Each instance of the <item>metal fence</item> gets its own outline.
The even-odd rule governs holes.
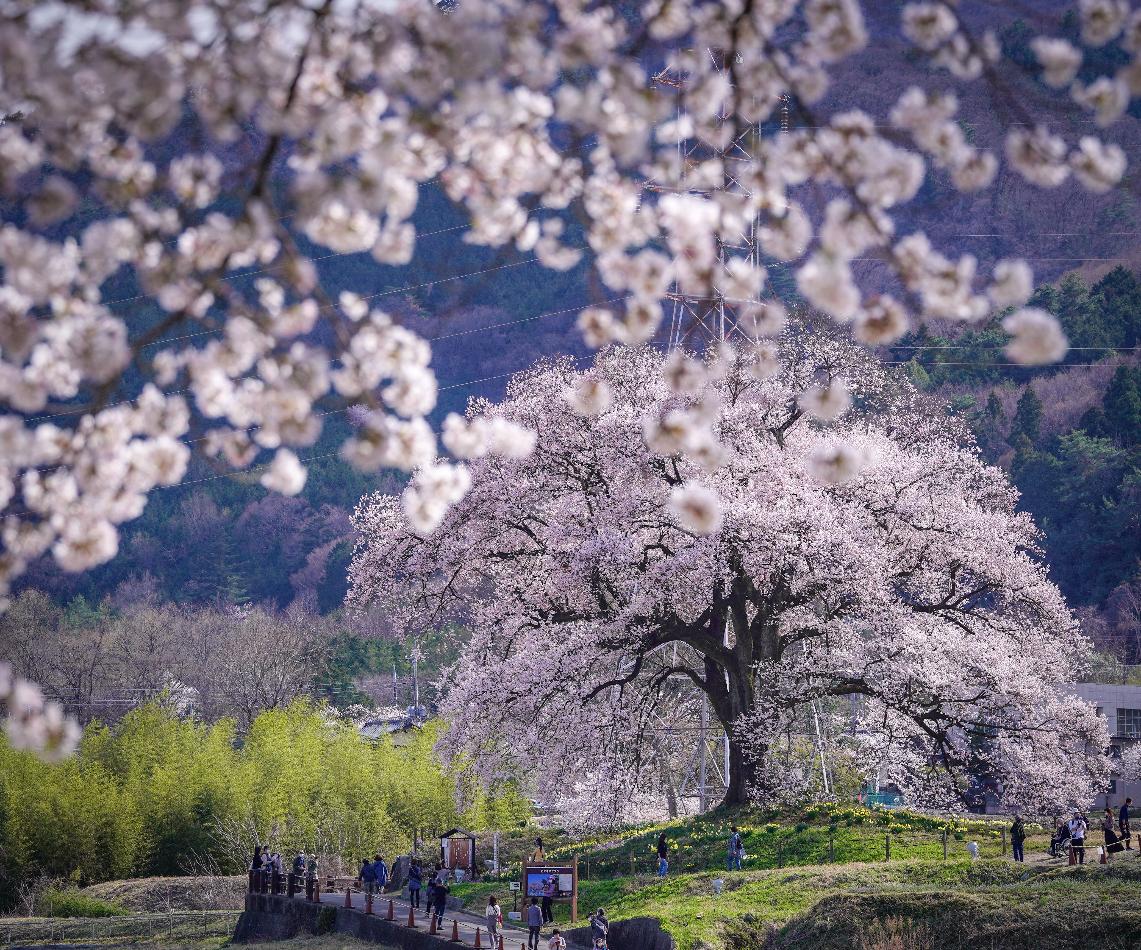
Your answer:
[[[115,941],[127,938],[175,939],[188,940],[212,936],[227,936],[233,933],[241,910],[225,910],[221,911],[185,911],[91,918],[0,918],[0,946],[65,943],[94,943]]]

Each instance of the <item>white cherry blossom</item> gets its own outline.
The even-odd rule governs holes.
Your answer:
[[[1028,365],[1041,365],[1060,361],[1068,350],[1068,341],[1055,317],[1044,310],[1028,307],[1019,310],[1004,319],[1001,326],[1013,337],[1005,348],[1006,355],[1016,362]]]

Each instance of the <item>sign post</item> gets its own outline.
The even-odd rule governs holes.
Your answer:
[[[544,902],[549,901],[569,902],[571,906],[571,923],[577,923],[578,861],[577,855],[570,864],[523,864],[521,887],[525,905],[532,896]]]
[[[576,855],[573,861],[573,877],[571,907],[571,923],[577,923],[578,917],[578,909],[577,905],[578,895],[578,856]]]

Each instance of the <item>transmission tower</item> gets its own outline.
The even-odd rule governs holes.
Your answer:
[[[679,138],[676,148],[676,183],[647,182],[644,187],[655,192],[676,191],[707,196],[723,190],[749,196],[748,185],[739,172],[754,162],[762,132],[756,123],[740,128],[736,128],[723,146],[717,147]],[[671,306],[667,343],[670,348],[701,349],[711,344],[750,339],[736,322],[732,306],[727,307],[723,296],[715,291],[703,296],[688,294],[675,284],[667,296]],[[698,812],[704,812],[728,789],[730,773],[730,748],[728,732],[710,728],[708,698],[701,692],[696,740],[683,768],[676,795],[680,800],[695,800]],[[718,259],[722,267],[730,257],[738,257],[757,267],[763,265],[757,239],[758,221],[752,214],[734,239],[718,238]],[[657,87],[674,92],[675,116],[679,128],[684,127],[686,75],[669,65],[653,77]],[[816,703],[811,703],[812,736],[821,774],[821,782],[826,794],[832,789],[827,757],[827,735]],[[723,172],[720,189],[688,188],[688,172],[700,161],[716,158]],[[790,131],[790,95],[784,94],[779,110],[779,127],[782,134]],[[714,68],[723,72],[728,68],[718,53],[708,50]],[[787,262],[766,261],[768,268],[787,266]],[[682,689],[697,690],[684,676]],[[720,121],[729,124],[733,117],[721,114]],[[730,631],[726,623],[725,646],[729,645]]]

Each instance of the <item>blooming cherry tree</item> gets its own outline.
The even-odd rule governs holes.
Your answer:
[[[930,178],[969,193],[989,188],[1003,163],[1036,187],[1054,188],[1071,178],[1094,194],[1114,189],[1126,171],[1125,151],[1107,135],[1141,89],[1141,15],[1122,0],[1079,0],[1082,45],[1116,48],[1117,72],[1080,79],[1084,50],[1051,33],[1032,43],[1046,87],[1069,90],[1074,112],[1092,117],[1098,132],[1067,142],[1012,93],[998,40],[947,2],[906,2],[899,26],[915,52],[938,70],[930,88],[910,88],[884,114],[827,104],[832,75],[870,42],[858,0],[654,0],[618,5],[582,0],[486,0],[438,5],[421,0],[303,0],[149,3],[138,0],[5,0],[0,28],[0,384],[0,599],[30,560],[49,554],[66,570],[83,570],[115,556],[119,525],[139,515],[150,491],[182,480],[192,444],[227,469],[263,464],[267,489],[296,494],[305,484],[303,450],[318,438],[325,413],[362,406],[342,452],[355,466],[420,471],[410,508],[430,527],[467,488],[464,473],[444,460],[426,418],[436,400],[428,345],[358,292],[332,292],[318,263],[332,255],[370,255],[379,266],[408,264],[418,239],[412,220],[421,186],[434,181],[467,215],[466,242],[531,255],[540,266],[567,270],[585,257],[612,298],[582,311],[579,324],[592,345],[651,340],[673,295],[715,300],[734,325],[760,339],[780,331],[785,311],[773,298],[765,261],[791,262],[800,295],[869,345],[889,342],[926,317],[977,323],[1005,311],[1012,360],[1032,364],[1057,360],[1068,344],[1051,314],[1022,308],[1033,289],[1028,264],[1011,258],[985,275],[972,255],[944,255],[919,228],[899,235],[894,217]],[[967,142],[952,84],[985,84],[1008,131],[1003,142]],[[765,138],[748,134],[788,102],[803,128]],[[892,287],[860,287],[852,262],[871,256],[885,263]],[[673,500],[695,520],[717,517],[696,489]],[[840,393],[805,396],[808,411],[832,412],[844,402]],[[577,397],[580,410],[597,413],[607,394],[588,385]],[[754,364],[776,371],[774,350],[761,340]],[[692,446],[702,464],[714,461],[705,443]]]
[[[813,701],[852,696],[860,711],[850,743],[914,799],[947,804],[962,796],[971,777],[989,776],[1012,799],[1028,806],[1056,798],[1084,800],[1105,776],[1105,729],[1092,710],[1057,688],[1079,671],[1088,646],[1037,557],[1036,531],[1001,472],[982,463],[961,426],[852,345],[796,326],[779,344],[783,370],[758,381],[753,358],[724,349],[704,361],[687,360],[687,396],[674,393],[664,376],[678,377],[681,357],[644,349],[607,349],[585,373],[566,360],[548,362],[516,377],[502,406],[474,403],[470,422],[505,419],[539,433],[534,453],[523,459],[487,457],[470,462],[471,488],[429,536],[409,525],[397,499],[379,494],[362,503],[356,518],[361,537],[351,569],[350,603],[362,609],[381,601],[414,630],[458,618],[470,625],[473,637],[449,683],[445,711],[454,725],[446,742],[489,776],[521,766],[545,776],[552,801],[563,784],[611,775],[625,795],[641,789],[656,719],[679,680],[702,692],[730,737],[729,803],[777,795],[782,776],[769,766],[769,746]],[[842,369],[852,407],[830,428],[821,427],[800,402],[810,383],[834,389]],[[566,406],[599,389],[609,393],[609,405],[584,416]]]

